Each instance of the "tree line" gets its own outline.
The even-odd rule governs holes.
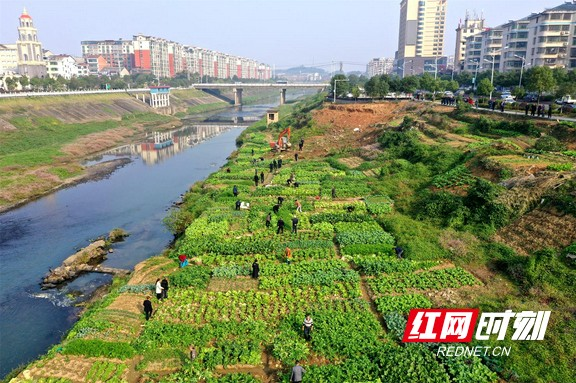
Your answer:
[[[551,68],[543,66],[537,66],[525,70],[520,84],[520,71],[499,73],[495,71],[493,83],[491,79],[491,71],[480,72],[475,80],[473,73],[465,72],[454,74],[438,74],[437,78],[429,73],[407,76],[403,78],[396,75],[382,74],[368,78],[364,76],[337,74],[331,80],[332,91],[336,87],[336,95],[340,97],[352,94],[356,99],[362,92],[371,97],[381,98],[392,92],[413,93],[418,90],[422,90],[434,93],[449,91],[455,92],[463,87],[478,96],[487,96],[499,87],[513,89],[513,94],[519,98],[523,98],[527,92],[534,92],[540,96],[545,93],[551,94],[557,97],[568,95],[576,96],[576,70],[567,70],[563,68]]]
[[[225,80],[204,75],[204,76],[182,72],[171,78],[162,78],[158,79],[155,75],[142,73],[123,76],[115,75],[110,76],[106,75],[94,75],[75,77],[68,80],[60,76],[54,78],[50,76],[30,78],[26,76],[16,77],[7,77],[3,78],[6,88],[5,90],[11,92],[20,89],[35,91],[52,91],[110,89],[117,89],[140,88],[161,84],[173,87],[187,87],[194,83],[223,83],[240,81],[236,75],[229,79]],[[249,80],[256,83],[259,80]]]

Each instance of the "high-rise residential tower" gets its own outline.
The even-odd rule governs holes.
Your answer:
[[[481,33],[484,29],[484,17],[475,15],[471,18],[467,11],[464,22],[460,21],[456,30],[456,37],[454,61],[454,68],[455,72],[459,72],[465,70],[466,65],[465,61],[466,45],[466,39],[471,36]]]
[[[46,64],[43,58],[42,46],[37,36],[37,29],[34,27],[32,18],[24,8],[19,20],[17,47],[18,55],[18,71],[21,75],[25,75],[29,77],[42,77],[46,75]]]
[[[404,71],[408,64],[416,74],[426,71],[438,71],[438,61],[443,56],[446,9],[447,5],[447,0],[401,0],[400,7],[400,22],[398,48],[396,56],[398,68],[404,68]]]

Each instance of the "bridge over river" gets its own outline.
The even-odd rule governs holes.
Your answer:
[[[280,106],[286,103],[286,93],[287,89],[298,88],[310,88],[323,89],[329,87],[330,83],[236,83],[232,84],[224,83],[201,83],[199,84],[192,84],[191,87],[198,89],[232,89],[234,92],[234,105],[242,105],[242,97],[243,89],[248,88],[260,88],[265,89],[276,88],[280,90]]]
[[[188,88],[203,89],[232,89],[235,95],[234,100],[235,105],[242,105],[242,93],[244,88],[276,88],[280,90],[280,104],[283,105],[286,101],[286,93],[287,89],[300,88],[310,88],[323,89],[329,87],[330,83],[233,83],[201,83],[197,84],[193,84]],[[50,96],[73,95],[97,94],[116,93],[128,93],[133,95],[138,98],[139,93],[142,95],[142,101],[145,100],[144,95],[149,95],[151,92],[151,88],[160,88],[158,87],[151,87],[149,88],[141,88],[105,90],[60,91],[54,92],[22,92],[0,93],[0,98],[23,97],[37,97]],[[165,106],[169,106],[169,102]]]

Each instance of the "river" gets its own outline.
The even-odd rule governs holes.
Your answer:
[[[185,121],[186,126],[170,134],[172,144],[154,151],[152,141],[145,143],[141,141],[112,150],[90,161],[87,165],[127,156],[131,161],[103,179],[91,181],[58,191],[0,216],[0,378],[21,364],[29,362],[43,353],[52,345],[60,341],[77,319],[78,309],[74,304],[87,298],[97,288],[110,281],[111,277],[103,274],[87,274],[59,289],[41,290],[39,284],[49,269],[59,266],[63,260],[80,248],[87,246],[92,239],[105,235],[112,229],[118,227],[125,229],[131,235],[123,242],[114,244],[114,253],[110,254],[104,265],[130,269],[142,260],[160,253],[172,241],[172,236],[161,223],[171,205],[194,183],[205,178],[224,164],[226,159],[235,148],[235,140],[247,123],[235,124],[239,117],[249,120],[263,116],[270,105],[244,106],[242,110],[230,108],[212,115],[199,115]],[[193,121],[210,120],[199,125]]]

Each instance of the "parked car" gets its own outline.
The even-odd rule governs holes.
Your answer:
[[[503,95],[505,94],[501,95],[501,100],[505,102],[506,104],[510,104],[515,102],[515,100],[513,96],[509,94],[507,95]]]
[[[572,99],[570,95],[566,95],[560,99],[558,99],[554,102],[557,104],[561,104],[559,105],[566,104],[576,104],[576,99]]]
[[[523,101],[530,102],[534,102],[538,101],[538,95],[532,94],[527,94],[523,99]]]
[[[445,91],[443,95],[445,97],[450,97],[450,98],[454,97],[454,96],[453,92],[449,91]]]

